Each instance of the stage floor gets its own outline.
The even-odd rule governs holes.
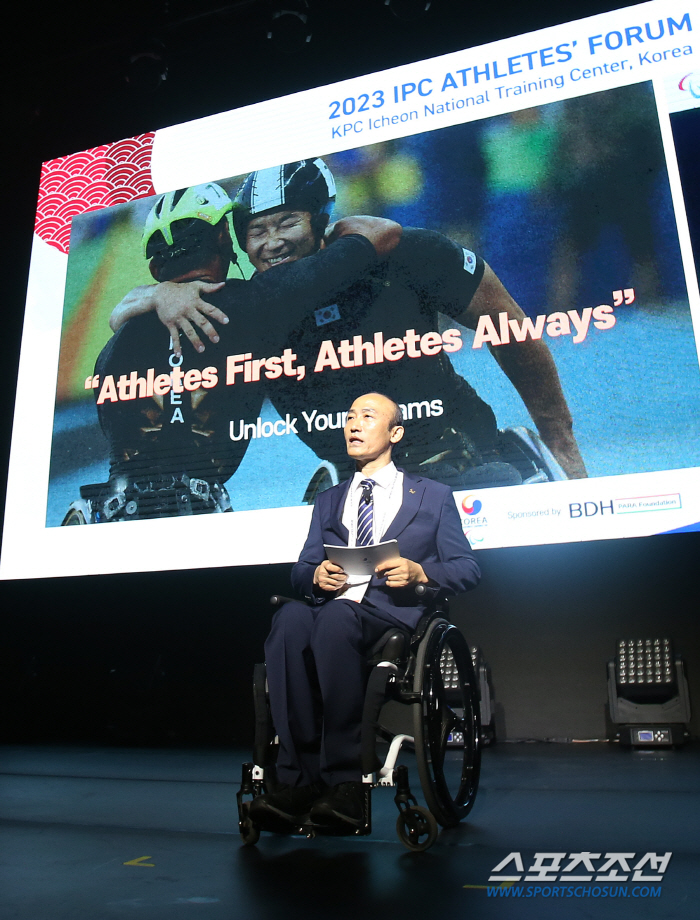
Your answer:
[[[117,749],[78,747],[6,747],[1,749],[3,865],[0,883],[0,915],[7,920],[103,920],[131,916],[156,920],[264,918],[403,918],[470,917],[557,918],[694,918],[700,916],[700,747],[648,752],[622,750],[615,744],[499,744],[485,750],[480,791],[472,813],[458,829],[442,831],[432,850],[419,855],[406,850],[395,835],[396,810],[391,790],[376,790],[373,796],[373,836],[362,838],[285,838],[264,834],[256,847],[243,847],[238,836],[235,795],[246,751]],[[648,853],[661,855],[672,852],[667,868],[654,869],[648,860],[638,872],[661,880],[633,880],[634,868]],[[523,876],[519,882],[488,882],[495,867],[512,853],[519,854],[524,870],[518,872],[516,855],[501,874]],[[551,880],[525,880],[540,853],[539,864],[552,865],[552,853],[561,857]],[[592,853],[593,879],[576,882],[569,877],[586,875],[585,862],[566,872],[574,853]],[[422,801],[412,755],[404,755],[416,795]],[[606,854],[622,854],[622,861],[603,871]],[[599,881],[594,873],[613,876]]]

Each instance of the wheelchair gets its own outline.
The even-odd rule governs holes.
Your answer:
[[[467,435],[455,429],[447,429],[443,437],[444,449],[419,464],[420,471],[429,478],[445,483],[454,491],[478,489],[566,480],[566,474],[552,453],[537,433],[523,426],[514,426],[499,430],[497,438],[497,457],[495,461],[474,463],[475,449]],[[353,475],[354,467],[341,461],[339,465],[323,459],[314,472],[304,492],[303,503],[314,504],[317,495]]]
[[[230,500],[225,486],[183,474],[146,478],[118,476],[105,483],[89,484],[80,487],[80,499],[72,502],[60,526],[70,526],[108,522],[118,522],[168,516],[184,516],[208,513],[232,512]]]
[[[462,633],[448,620],[445,600],[424,614],[414,632],[398,627],[388,629],[369,651],[367,662],[368,675],[361,729],[361,758],[364,793],[363,819],[360,826],[332,827],[308,823],[290,827],[288,833],[312,838],[321,835],[369,835],[371,831],[371,791],[378,787],[394,787],[398,815],[396,825],[398,837],[410,851],[425,851],[436,841],[439,825],[446,828],[455,827],[471,810],[478,790],[481,756],[481,735],[479,690],[469,647]],[[253,762],[243,764],[241,786],[237,796],[240,835],[245,845],[257,844],[262,829],[253,822],[247,810],[256,796],[274,790],[274,766],[277,753],[275,731],[271,721],[264,664],[257,664],[254,671],[255,732]],[[396,765],[403,746],[414,748],[419,781],[427,807],[420,806],[411,790],[407,765]],[[389,742],[388,753],[380,760],[376,741]],[[275,595],[271,600],[276,607],[290,599]],[[456,756],[448,762],[448,749]]]

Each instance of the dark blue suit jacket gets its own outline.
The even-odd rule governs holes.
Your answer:
[[[425,478],[412,476],[404,472],[403,499],[400,510],[382,537],[383,541],[397,539],[401,556],[421,564],[431,582],[422,600],[418,598],[413,587],[399,589],[386,587],[383,578],[374,575],[362,601],[382,609],[411,627],[416,625],[428,601],[440,593],[448,596],[463,592],[476,586],[480,578],[480,570],[463,530],[451,490],[447,486]],[[315,604],[321,604],[332,598],[333,594],[323,592],[312,583],[315,569],[326,558],[324,544],[347,545],[349,534],[342,522],[343,510],[351,479],[317,495],[309,533],[299,560],[291,572],[294,589]]]

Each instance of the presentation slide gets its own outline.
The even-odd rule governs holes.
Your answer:
[[[61,157],[43,165],[29,278],[11,454],[0,576],[5,579],[294,562],[306,537],[315,495],[352,475],[343,434],[347,409],[357,396],[371,391],[388,394],[401,406],[406,434],[393,455],[400,468],[450,485],[465,531],[474,549],[628,537],[700,529],[700,301],[673,135],[673,113],[697,111],[695,143],[700,147],[700,75],[696,15],[689,4],[655,1],[255,105]]]

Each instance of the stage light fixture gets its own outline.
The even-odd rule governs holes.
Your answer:
[[[285,6],[276,8],[272,11],[270,24],[267,34],[267,39],[271,41],[276,49],[284,53],[295,53],[301,50],[311,41],[312,35],[309,16],[309,5],[307,0],[285,0]]]
[[[167,78],[168,74],[165,45],[160,41],[154,39],[143,43],[130,55],[127,63],[124,78],[131,88],[138,92],[155,92]]]
[[[690,701],[682,658],[674,654],[671,638],[622,639],[618,641],[616,657],[608,662],[608,688],[610,719],[616,729],[621,744],[637,747],[656,747],[683,744],[688,738],[687,724],[690,720]]]
[[[384,0],[384,5],[387,6],[395,17],[403,21],[412,21],[421,17],[430,9],[431,5],[430,0]]]

